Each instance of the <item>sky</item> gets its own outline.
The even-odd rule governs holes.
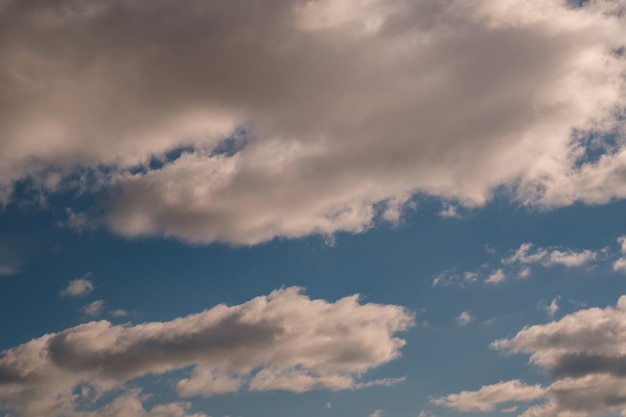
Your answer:
[[[105,0],[0,0],[0,417],[551,417],[626,416],[626,1],[622,0]]]

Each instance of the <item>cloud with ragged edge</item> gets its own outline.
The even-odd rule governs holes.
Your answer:
[[[626,149],[619,112],[626,107],[624,87],[626,25],[623,0],[591,0],[577,7],[564,0],[481,0],[468,2],[377,0],[265,1],[241,2],[210,0],[109,2],[64,0],[53,3],[7,0],[0,7],[0,149],[0,167],[0,200],[10,202],[14,182],[28,179],[45,192],[101,190],[108,196],[105,210],[70,211],[68,223],[87,231],[87,224],[102,225],[124,236],[169,236],[191,242],[253,244],[276,238],[364,231],[381,218],[395,222],[417,192],[435,196],[457,206],[476,207],[488,202],[495,189],[505,187],[515,201],[552,208],[579,201],[597,205],[626,195],[621,173],[626,166]]]
[[[484,276],[483,284],[496,285],[503,284],[513,276],[520,279],[525,279],[531,276],[532,272],[531,266],[540,266],[547,268],[558,266],[571,269],[585,267],[596,261],[607,261],[608,248],[597,250],[584,249],[580,250],[565,247],[536,247],[530,242],[521,243],[519,248],[512,251],[512,254],[499,260],[498,266],[494,269],[490,263],[483,263],[477,270],[460,273],[453,269],[444,271],[435,276],[432,282],[432,286],[451,287],[465,287],[479,283],[479,277]],[[619,258],[613,264],[613,270],[619,270],[624,258]],[[622,244],[621,253],[625,253],[622,245]],[[617,242],[622,242],[620,237]]]
[[[203,312],[165,322],[155,322],[132,325],[114,325],[107,321],[93,321],[55,333],[51,333],[0,353],[0,410],[7,410],[21,417],[57,416],[72,417],[104,417],[117,414],[109,412],[124,403],[132,403],[137,416],[160,415],[155,409],[143,410],[140,391],[127,391],[104,408],[87,412],[80,406],[111,392],[137,377],[191,368],[174,386],[179,397],[208,396],[243,390],[259,391],[280,390],[299,392],[323,389],[334,390],[357,389],[376,385],[389,386],[401,382],[403,378],[363,381],[362,377],[367,371],[398,358],[405,341],[395,335],[413,325],[413,316],[400,306],[361,303],[357,295],[331,302],[311,299],[301,293],[301,288],[285,288],[235,306],[219,305]],[[183,416],[189,407],[185,402],[168,405],[178,411],[162,415]]]
[[[496,340],[491,346],[495,349],[509,354],[520,353],[530,354],[530,363],[541,367],[553,379],[546,386],[526,384],[518,380],[504,381],[483,387],[476,391],[466,391],[431,400],[434,404],[462,411],[477,411],[488,412],[513,403],[526,408],[519,416],[526,417],[564,417],[569,416],[582,417],[616,411],[626,412],[626,296],[622,296],[615,307],[583,309],[565,316],[559,320],[547,324],[525,327],[512,338]]]
[[[93,273],[89,272],[81,278],[70,280],[66,288],[63,289],[60,293],[61,296],[69,297],[73,297],[84,296],[90,294],[94,289],[93,282],[89,279]]]

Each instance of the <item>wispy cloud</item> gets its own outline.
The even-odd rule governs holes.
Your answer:
[[[467,325],[476,319],[475,318],[475,317],[471,315],[468,311],[465,311],[461,313],[455,318],[455,320],[458,326],[462,327]]]
[[[92,273],[88,272],[81,278],[76,279],[69,281],[67,287],[60,292],[60,296],[73,296],[71,297],[84,296],[90,294],[94,289],[93,282],[89,279],[92,275]]]

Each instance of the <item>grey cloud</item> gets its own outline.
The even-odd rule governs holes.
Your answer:
[[[614,127],[614,110],[623,106],[624,58],[610,53],[624,38],[624,25],[609,3],[595,1],[575,10],[560,1],[533,0],[523,8],[484,0],[468,3],[425,0],[414,2],[367,0],[355,6],[348,0],[296,1],[139,0],[106,2],[65,0],[58,2],[9,2],[0,13],[0,87],[4,93],[0,101],[0,155],[13,155],[0,160],[0,181],[6,194],[11,182],[54,167],[65,175],[78,167],[110,166],[113,173],[99,184],[112,192],[103,221],[113,230],[127,236],[150,235],[170,236],[194,242],[222,241],[250,245],[277,237],[301,237],[312,233],[359,232],[371,227],[377,217],[375,207],[388,205],[382,217],[393,222],[414,193],[423,192],[470,206],[486,203],[495,187],[520,185],[516,198],[538,204],[563,204],[586,197],[571,192],[564,199],[551,193],[553,182],[575,183],[571,168],[584,148],[571,133],[573,129],[605,131]],[[247,145],[234,155],[218,155],[213,151],[222,140],[243,130],[247,131]],[[147,160],[183,147],[189,151],[160,169],[148,169]],[[601,192],[606,198],[622,195],[616,183]],[[608,162],[585,167],[596,175]],[[131,175],[128,168],[144,164],[144,172]]]
[[[591,355],[583,353],[577,353],[575,354],[566,354],[559,358],[558,362],[549,369],[550,374],[555,378],[574,377],[579,377],[594,373],[609,374],[621,377],[626,377],[626,356],[611,357],[607,357],[599,355]]]
[[[24,417],[47,415],[55,416],[56,398],[70,397],[74,388],[84,383],[99,392],[107,392],[136,377],[192,367],[190,375],[178,381],[176,388],[180,396],[211,395],[247,388],[251,390],[286,390],[301,392],[316,389],[355,389],[372,385],[391,385],[393,380],[359,381],[363,373],[398,357],[405,342],[394,335],[412,325],[413,317],[401,307],[390,305],[360,304],[357,296],[347,297],[332,303],[321,300],[310,300],[297,288],[286,288],[236,306],[220,305],[204,312],[164,322],[157,322],[134,325],[113,325],[106,321],[89,322],[54,334],[48,334],[0,354],[0,409],[9,409]]]

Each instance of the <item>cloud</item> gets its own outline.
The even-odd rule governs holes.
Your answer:
[[[594,260],[598,256],[597,252],[585,249],[579,252],[569,249],[562,250],[551,248],[537,248],[533,250],[533,245],[530,243],[522,243],[515,253],[511,256],[502,260],[503,264],[511,264],[516,263],[525,264],[540,263],[547,267],[559,265],[569,268],[580,267]]]
[[[72,280],[69,282],[67,287],[60,292],[60,296],[82,296],[90,294],[93,290],[94,286],[92,282],[89,278],[91,275],[91,271],[82,278]]]
[[[104,301],[102,300],[97,300],[83,307],[80,311],[87,315],[88,316],[92,317],[96,317],[100,316],[104,307]]]
[[[433,279],[432,284],[433,287],[438,286],[447,287],[452,286],[459,287],[463,287],[477,283],[478,277],[478,273],[471,271],[466,271],[461,274],[458,273],[454,270],[448,270],[439,274]]]
[[[523,267],[518,273],[518,277],[522,279],[524,279],[528,278],[532,274],[532,270],[528,267]]]
[[[114,317],[124,317],[128,316],[128,312],[125,310],[121,308],[119,308],[108,312]]]
[[[503,271],[502,269],[498,269],[489,276],[485,281],[486,284],[499,284],[505,281],[506,280],[506,276]]]
[[[371,413],[369,417],[381,417],[383,413],[383,411],[382,409],[378,409]]]
[[[560,296],[556,296],[548,305],[546,301],[543,301],[538,304],[538,308],[539,308],[547,313],[549,317],[554,317],[557,311],[558,312],[560,308],[558,304],[559,299],[560,301]]]
[[[532,405],[519,415],[524,417],[585,416],[626,409],[626,296],[622,296],[615,307],[583,309],[548,324],[527,326],[510,339],[500,339],[492,343],[492,348],[509,353],[530,353],[530,362],[541,367],[553,380],[545,388],[538,385],[531,386],[517,380],[508,381],[484,387],[477,391],[467,391],[435,399],[434,403],[464,411],[492,411],[496,405],[507,402],[527,403],[542,400],[539,404]]]
[[[71,399],[76,387],[87,386],[101,394],[108,392],[137,377],[191,368],[175,385],[178,395],[184,397],[200,395],[208,396],[242,389],[255,390],[285,390],[297,392],[319,389],[339,390],[397,383],[398,379],[386,379],[375,381],[360,381],[362,375],[369,370],[397,358],[405,342],[394,335],[412,325],[413,317],[402,308],[394,305],[360,304],[358,296],[346,297],[331,303],[323,300],[311,300],[297,288],[285,288],[232,307],[219,305],[203,312],[165,322],[156,322],[133,325],[114,325],[104,320],[85,323],[58,333],[47,334],[24,344],[0,353],[0,409],[10,410],[22,417],[66,415],[58,410],[62,398]],[[76,404],[71,402],[64,409],[76,410]]]
[[[613,264],[613,270],[615,271],[619,271],[626,272],[626,259],[625,257],[621,257],[616,260]],[[620,252],[622,255],[626,254],[626,236],[622,236],[618,237],[617,241],[620,245]]]
[[[455,319],[456,322],[458,326],[462,327],[467,325],[475,319],[475,317],[471,315],[468,311],[465,311],[461,313]]]
[[[69,224],[88,230],[87,223],[103,225],[124,236],[167,236],[189,241],[253,244],[274,238],[365,231],[381,217],[395,222],[415,194],[428,194],[466,206],[479,206],[489,201],[495,189],[506,188],[514,200],[546,207],[583,202],[598,203],[626,196],[622,174],[626,157],[617,117],[626,100],[623,93],[626,58],[618,52],[626,33],[620,1],[591,1],[575,9],[562,0],[530,0],[521,7],[514,0],[463,2],[380,0],[265,1],[252,3],[186,0],[184,8],[176,1],[61,1],[53,3],[8,1],[1,10],[0,87],[0,154],[12,156],[0,162],[0,199],[8,202],[14,182],[28,178],[50,193],[69,188],[104,191],[108,199],[105,210],[69,211]],[[589,132],[600,138],[609,133],[618,139],[614,149],[600,141],[601,158],[587,162]]]
[[[520,401],[525,402],[539,399],[544,397],[544,389],[538,385],[527,385],[517,380],[512,380],[482,387],[479,391],[464,391],[458,394],[451,394],[446,397],[431,400],[434,404],[456,409],[456,410],[465,412],[474,411],[488,412],[493,411],[496,405],[516,401]]]
[[[459,213],[458,212],[456,207],[448,203],[444,203],[442,208],[440,212],[439,213],[440,216],[446,218],[459,218],[461,217]]]

